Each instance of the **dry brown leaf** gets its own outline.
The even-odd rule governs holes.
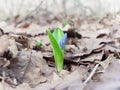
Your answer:
[[[104,53],[102,52],[98,53],[94,53],[91,55],[85,58],[80,60],[81,61],[85,61],[94,62],[96,60],[101,60],[103,56]]]
[[[120,78],[119,76],[120,74],[120,67],[119,69],[120,63],[117,61],[113,61],[115,62],[111,62],[111,63],[107,69],[106,68],[106,72],[105,72],[99,76],[99,80],[100,78],[99,82],[95,82],[89,83],[85,89],[86,90],[119,90],[120,84],[119,85],[120,81],[119,82]]]
[[[67,75],[61,83],[54,88],[57,90],[63,90],[64,89],[73,90],[77,89],[75,90],[82,90],[83,89],[83,85],[81,79],[82,76],[80,74],[77,70],[71,73],[72,74]]]
[[[105,45],[100,43],[108,43],[112,41],[113,40],[107,39],[95,39],[91,38],[93,39],[82,39],[77,42],[77,46],[78,46],[80,50],[76,51],[80,57],[81,56],[86,54],[90,54],[93,50],[97,50],[98,49],[102,50],[102,47]],[[75,56],[77,55],[76,53]]]
[[[12,58],[16,58],[18,54],[18,51],[15,40],[16,39],[13,38],[9,39],[9,50],[13,53]]]
[[[33,87],[39,84],[39,83],[46,82],[47,79],[45,79],[47,78],[42,75],[43,72],[45,75],[50,72],[51,71],[46,62],[42,57],[42,53],[40,52],[38,52],[32,51],[31,58],[30,56],[30,61],[29,61],[27,66],[25,72],[24,76],[27,81],[28,83],[29,81],[29,84]],[[48,71],[49,69],[49,72]]]
[[[6,35],[4,35],[0,37],[0,43],[1,41],[0,46],[0,55],[1,57],[4,53],[4,52],[8,50],[9,42],[8,36]]]
[[[88,29],[89,30],[85,31],[84,30],[79,32],[83,37],[95,38],[101,35],[102,34],[104,34],[108,37],[110,33],[110,29],[108,28],[104,28],[100,29],[96,31],[92,31]]]
[[[99,64],[103,67],[104,72],[105,70],[106,72],[106,70],[111,62],[118,61],[120,60],[118,59],[116,59],[113,54],[110,54],[106,60],[102,61],[94,61]]]
[[[108,45],[110,44],[106,45],[104,46],[106,47],[102,47],[107,51],[113,52],[117,51],[115,52],[120,52],[120,50],[117,46],[116,47],[114,43],[114,45]]]

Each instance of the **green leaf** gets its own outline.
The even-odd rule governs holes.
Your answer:
[[[61,39],[64,35],[64,33],[60,28],[56,28],[53,33],[53,35],[58,43],[59,43]]]
[[[58,71],[58,72],[62,70],[63,70],[64,58],[64,54],[62,50],[59,45],[59,44],[53,35],[48,28],[47,30],[46,30],[52,45],[54,58],[56,67]],[[59,30],[59,29],[58,28],[58,30]],[[56,34],[55,33],[55,35],[56,35]]]

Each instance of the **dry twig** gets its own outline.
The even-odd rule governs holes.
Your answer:
[[[100,64],[96,64],[91,73],[88,77],[84,82],[85,85],[87,82],[89,82],[89,81],[92,77],[97,69],[99,65]]]

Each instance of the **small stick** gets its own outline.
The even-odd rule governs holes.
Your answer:
[[[92,77],[97,69],[99,65],[100,64],[96,64],[91,73],[88,77],[83,83],[84,84],[86,84]]]
[[[3,85],[3,90],[5,90],[5,83],[6,73],[3,71],[2,83]]]

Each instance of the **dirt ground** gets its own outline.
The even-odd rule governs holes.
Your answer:
[[[27,18],[16,18],[12,21],[0,22],[0,79],[0,90],[119,90],[120,88],[120,67],[119,69],[120,61],[120,16],[112,17],[109,14],[101,19],[93,19],[89,17],[77,16],[72,15],[65,18],[59,17],[60,16],[54,17],[49,15],[45,15],[36,19],[31,17]],[[57,72],[54,61],[52,47],[50,41],[46,32],[47,27],[52,31],[57,27],[61,28],[68,36],[67,38],[66,47],[64,58],[64,68],[61,72]],[[39,41],[43,44],[40,46],[38,46],[37,43]]]

